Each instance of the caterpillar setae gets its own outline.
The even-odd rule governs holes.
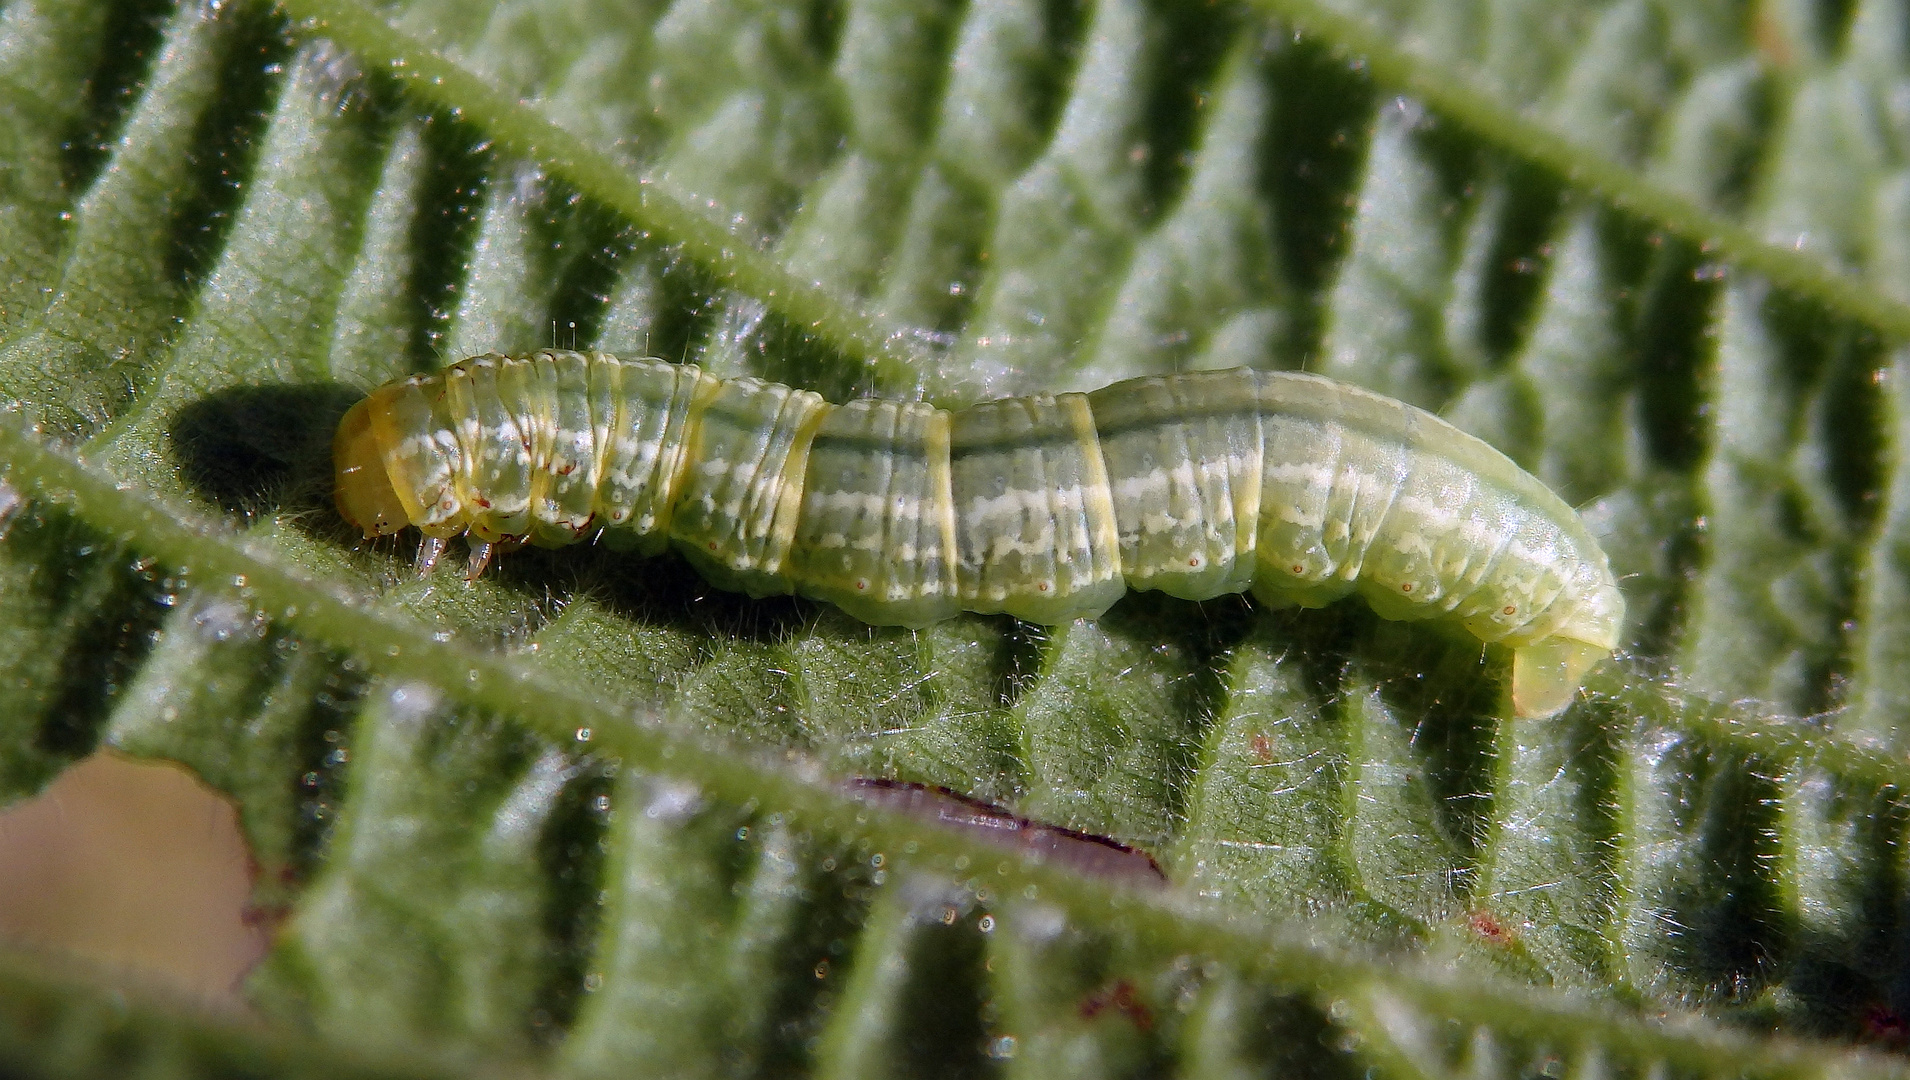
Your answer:
[[[1421,409],[1315,375],[1242,369],[1135,378],[1096,391],[995,400],[952,412],[919,403],[869,398],[832,406],[816,394],[753,378],[718,379],[690,364],[546,350],[526,356],[484,355],[384,385],[347,412],[335,436],[336,506],[368,538],[416,525],[426,536],[426,563],[458,532],[472,543],[474,577],[500,548],[568,545],[595,533],[651,553],[674,543],[713,584],[759,596],[794,593],[831,602],[869,624],[921,627],[968,609],[1050,624],[1099,615],[1130,587],[1198,600],[1247,589],[1272,606],[1319,606],[1357,591],[1386,619],[1446,618],[1513,651],[1512,703],[1519,716],[1548,716],[1569,704],[1586,672],[1617,646],[1625,606],[1604,554],[1571,507],[1498,451]]]

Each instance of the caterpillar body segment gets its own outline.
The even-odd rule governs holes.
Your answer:
[[[705,576],[719,586],[761,597],[795,592],[789,557],[794,546],[811,447],[819,428],[832,409],[819,395],[751,378],[713,380],[715,388],[689,403],[686,451],[677,464],[674,481],[660,480],[656,497],[671,504],[666,534]]]
[[[1125,592],[1112,494],[1091,411],[1084,394],[1002,399],[980,404],[952,414],[950,456],[957,539],[957,581],[961,605],[966,610],[1007,613],[1028,621],[1051,624],[1100,615]]]
[[[865,400],[834,406],[814,394],[751,378],[719,380],[690,365],[555,350],[518,357],[486,355],[381,387],[347,414],[335,439],[338,508],[369,537],[415,525],[435,539],[466,532],[474,544],[563,546],[595,533],[652,552],[674,544],[714,583],[758,596],[794,593],[829,601],[868,623],[919,627],[968,611],[1003,612],[1040,624],[1098,616],[1130,587],[1199,600],[1248,589],[1267,604],[1319,606],[1357,591],[1388,619],[1446,618],[1514,650],[1513,705],[1522,716],[1550,715],[1569,704],[1586,672],[1617,645],[1625,608],[1603,553],[1572,509],[1501,453],[1422,410],[1314,375],[1238,370],[1137,378],[1090,393],[1003,399],[952,412],[917,403]]]
[[[957,566],[959,555],[950,453],[951,414],[924,404],[862,398],[831,410],[811,443],[796,543],[790,557],[790,574],[806,595],[835,603],[854,616],[870,623],[922,626],[955,616],[962,608]]]

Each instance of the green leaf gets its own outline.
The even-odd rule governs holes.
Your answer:
[[[238,801],[268,904],[289,914],[248,991],[271,1024],[242,1031],[142,1004],[111,1017],[93,992],[21,963],[0,969],[0,1054],[42,1072],[320,1068],[423,1076],[481,1058],[537,1073],[1122,1074],[1488,1075],[1608,1070],[1702,1076],[1901,1072],[1850,1044],[1902,1029],[1906,581],[1901,338],[1910,328],[1904,13],[1896,6],[1266,2],[1255,8],[998,0],[975,4],[294,0],[264,5],[12,1],[0,10],[0,393],[14,408],[0,429],[0,791],[23,795],[96,745],[183,762]],[[1510,719],[1503,650],[1346,604],[1304,613],[1131,595],[1102,619],[1048,630],[971,615],[919,632],[864,627],[832,608],[722,594],[678,561],[583,548],[514,554],[478,582],[411,573],[412,542],[361,543],[330,510],[329,435],[346,406],[371,385],[469,353],[555,343],[675,357],[848,396],[871,390],[951,404],[1193,367],[1309,367],[1413,401],[1496,443],[1566,496],[1607,541],[1634,612],[1624,653],[1559,720]]]

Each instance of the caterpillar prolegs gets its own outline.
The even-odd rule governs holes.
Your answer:
[[[995,400],[952,412],[919,403],[868,399],[832,406],[816,394],[752,378],[720,379],[687,364],[547,350],[526,356],[485,355],[382,386],[348,412],[335,436],[336,502],[343,517],[371,537],[414,525],[436,541],[466,532],[482,565],[495,545],[564,546],[596,533],[652,553],[674,544],[715,584],[759,596],[794,593],[831,602],[868,623],[921,627],[968,609],[1050,624],[1101,614],[1130,587],[1198,600],[1248,589],[1267,604],[1319,606],[1357,591],[1386,619],[1447,618],[1514,651],[1513,706],[1521,716],[1546,716],[1567,706],[1588,670],[1617,645],[1625,607],[1604,554],[1570,506],[1496,450],[1419,408],[1313,375],[1243,369],[1136,378],[1097,391]]]

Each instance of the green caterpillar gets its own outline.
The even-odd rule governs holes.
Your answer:
[[[1046,625],[1101,614],[1130,587],[1198,600],[1248,589],[1267,604],[1321,606],[1357,590],[1387,619],[1447,618],[1514,650],[1513,705],[1521,716],[1551,715],[1569,704],[1585,674],[1617,645],[1625,607],[1604,554],[1570,506],[1496,450],[1418,408],[1314,375],[1244,369],[1131,379],[1092,393],[1000,399],[950,413],[921,403],[868,399],[833,406],[815,394],[752,378],[718,379],[691,365],[550,350],[526,356],[485,355],[383,386],[345,415],[334,442],[338,510],[369,538],[419,526],[433,560],[446,537],[467,533],[477,574],[500,546],[572,544],[599,530],[652,553],[674,543],[714,584],[758,596],[795,593],[831,602],[868,623],[921,627],[965,611],[1001,612]]]

